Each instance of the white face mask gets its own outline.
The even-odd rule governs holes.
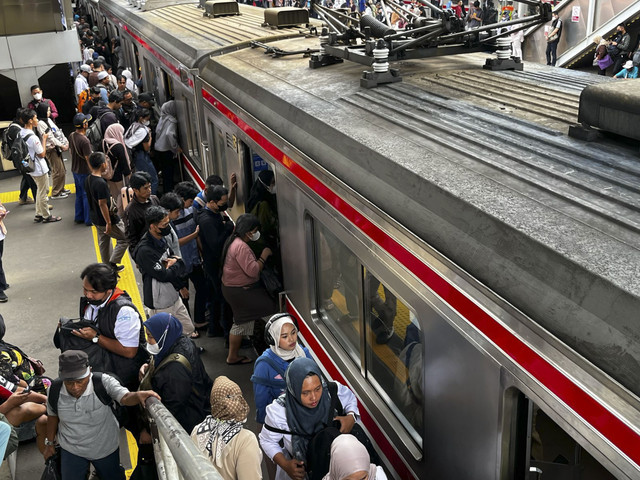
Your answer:
[[[150,122],[148,119],[147,121],[143,121],[142,124],[142,125],[147,126],[151,123]]]
[[[158,343],[154,344],[151,344],[147,343],[145,349],[152,355],[156,355],[160,353],[161,349]]]
[[[33,95],[33,98],[38,101],[42,99],[42,93],[37,93]]]
[[[267,188],[267,191],[270,193],[275,195],[276,193],[276,186],[274,183],[274,185]]]
[[[261,235],[260,232],[261,231],[257,231],[249,237],[250,240],[254,242],[259,240]]]

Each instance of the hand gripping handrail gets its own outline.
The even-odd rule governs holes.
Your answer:
[[[150,396],[144,403],[150,420],[154,422],[160,438],[154,437],[154,451],[158,452],[156,441],[160,444],[160,449],[168,448],[180,474],[172,473],[167,464],[168,452],[162,451],[162,459],[156,458],[158,464],[165,472],[166,476],[159,472],[160,476],[171,480],[181,478],[187,480],[223,480],[215,468],[196,447],[191,438],[175,418],[160,401]]]

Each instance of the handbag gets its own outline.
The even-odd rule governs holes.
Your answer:
[[[598,65],[601,70],[604,70],[614,63],[613,59],[611,57],[608,53],[603,59],[599,60],[598,61]]]
[[[55,453],[45,461],[45,468],[41,476],[41,480],[61,480],[62,477],[61,472],[61,466],[60,449],[57,447]]]
[[[547,38],[547,42],[550,43],[555,41],[558,40],[558,34],[556,33],[552,35],[549,35]]]
[[[271,297],[276,298],[283,288],[283,286],[274,270],[270,267],[265,266],[260,273],[260,279],[267,292]]]
[[[44,374],[46,370],[43,364],[43,362],[35,358],[29,357],[27,357],[28,360],[36,375],[42,375]]]

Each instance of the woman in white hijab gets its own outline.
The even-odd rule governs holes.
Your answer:
[[[361,443],[352,434],[341,434],[331,443],[331,454],[329,472],[322,480],[388,480],[381,466],[370,463],[370,457],[365,446]]]
[[[254,396],[256,404],[256,421],[263,425],[267,407],[286,390],[285,374],[290,362],[296,358],[305,356],[311,358],[309,351],[298,344],[297,328],[295,322],[289,314],[280,313],[272,316],[265,326],[265,341],[269,346],[257,360],[254,365],[254,373],[251,379],[254,385]]]

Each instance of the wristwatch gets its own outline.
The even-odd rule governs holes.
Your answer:
[[[95,337],[92,338],[92,342],[96,344],[98,343],[100,334],[98,333],[96,333]]]
[[[55,446],[55,442],[53,441],[51,441],[47,438],[45,438],[44,442],[45,446]]]

